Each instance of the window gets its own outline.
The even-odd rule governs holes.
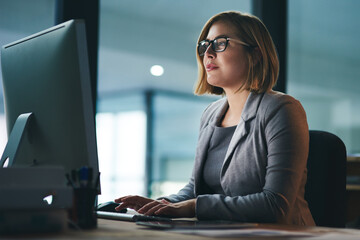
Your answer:
[[[289,22],[288,75],[288,93],[300,100],[306,110],[310,129],[329,131],[339,136],[345,143],[348,153],[360,153],[360,147],[360,95],[360,72],[358,67],[360,63],[360,48],[359,44],[360,34],[360,16],[358,12],[360,2],[355,0],[342,1],[330,0],[304,0],[300,1],[289,0]]]
[[[102,193],[99,197],[99,202],[105,202],[114,198],[113,193],[121,195],[134,194],[140,194],[144,195],[145,169],[145,162],[144,162],[146,147],[145,148],[146,138],[146,117],[144,111],[128,111],[130,112],[108,113],[98,113],[96,117],[98,146],[99,167],[104,174],[101,177]]]
[[[142,92],[123,92],[118,94],[105,97],[100,95],[98,100],[96,120],[99,167],[101,174],[101,180],[102,192],[99,198],[99,202],[104,202],[112,200],[118,196],[130,194],[145,194],[145,166],[146,136],[146,117],[144,104],[145,100],[143,96]]]

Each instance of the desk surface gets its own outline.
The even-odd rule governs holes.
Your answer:
[[[209,237],[204,236],[192,235],[160,230],[155,230],[145,227],[139,226],[132,222],[128,222],[100,219],[98,219],[98,228],[93,230],[68,230],[62,233],[41,235],[25,236],[11,236],[10,239],[64,239],[126,239],[157,240],[161,239],[172,240],[196,240],[209,239]],[[308,233],[313,233],[318,235],[310,237],[312,240],[329,239],[346,239],[350,240],[355,239],[360,239],[360,230],[348,229],[339,229],[316,227],[305,227],[287,226],[266,224],[262,224],[257,228],[275,230],[283,230],[291,232]],[[259,237],[241,237],[238,236],[234,237],[217,237],[216,239],[232,240],[233,239],[262,239]],[[303,240],[308,238],[303,236],[287,236],[280,239],[299,239]],[[274,237],[265,237],[264,239],[270,240],[273,239],[279,239],[279,235]]]

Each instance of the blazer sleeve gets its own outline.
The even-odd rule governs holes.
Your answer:
[[[265,110],[261,120],[261,126],[268,149],[265,177],[265,183],[262,190],[258,192],[244,196],[227,196],[218,194],[206,195],[197,196],[196,213],[197,218],[201,220],[217,219],[243,221],[244,222],[272,222],[285,223],[289,222],[292,209],[297,196],[302,186],[307,159],[308,154],[309,140],[308,128],[305,111],[297,100],[288,98],[286,101],[278,101],[281,103],[269,104]]]

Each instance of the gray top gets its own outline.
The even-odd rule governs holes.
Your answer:
[[[196,217],[201,220],[233,220],[245,222],[273,222],[285,224],[308,225],[315,225],[314,221],[304,196],[307,173],[306,165],[309,147],[309,132],[305,112],[299,101],[288,95],[277,92],[272,91],[258,94],[251,91],[246,102],[239,122],[233,135],[226,153],[220,173],[220,181],[224,194],[207,194],[203,181],[202,175],[211,137],[217,124],[228,108],[227,98],[223,98],[213,103],[204,111],[200,124],[200,129],[193,173],[188,184],[176,194],[166,197],[172,202],[178,202],[190,199],[197,198],[196,205]]]
[[[204,164],[204,168],[203,173],[204,182],[209,188],[209,193],[213,193],[224,194],[224,192],[221,186],[220,179],[220,172],[225,156],[227,150],[231,139],[237,126],[227,127],[221,127],[215,126],[214,132],[211,138],[209,146],[207,158]]]

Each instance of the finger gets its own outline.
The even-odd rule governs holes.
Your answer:
[[[153,201],[142,206],[138,211],[138,212],[143,214],[153,207],[159,204],[160,204],[160,202],[153,200],[155,201]]]
[[[129,201],[129,198],[128,200],[121,202],[120,205],[115,208],[116,210],[120,210],[125,208],[129,208],[133,209],[137,211],[144,206],[144,204],[140,202],[134,201]]]
[[[154,215],[154,211],[155,212],[159,209],[163,207],[163,204],[159,204],[151,208],[146,212],[145,211],[144,215]]]
[[[156,211],[155,210],[154,215],[161,215],[174,217],[179,215],[176,210],[178,210],[173,208],[175,207],[168,205],[164,205]]]
[[[119,203],[120,203],[122,198],[118,198],[114,200],[114,202]]]
[[[115,199],[114,202],[119,203],[125,200],[126,199],[128,199],[135,196],[131,195],[128,195],[126,196],[125,196]]]
[[[132,203],[122,203],[116,207],[115,206],[115,210],[120,211],[121,209],[130,208],[134,209],[136,206],[136,204]]]
[[[147,202],[145,201],[144,201],[142,197],[138,196],[127,196],[123,197],[113,200],[117,203],[130,203],[134,205],[138,205],[139,204],[143,205]]]
[[[140,199],[140,197],[136,195],[127,195],[129,196],[124,196],[118,199],[119,200],[122,202],[127,201],[133,201],[139,199]]]
[[[137,211],[139,209],[149,201],[149,200],[150,199],[135,195],[127,195],[129,196],[125,196],[115,199],[114,202],[119,203],[121,204],[114,209],[117,211],[119,211],[125,208],[129,208],[133,209]],[[150,201],[152,201],[151,198]]]
[[[119,206],[115,207],[115,211],[121,211],[122,209],[128,208],[128,207],[124,207],[119,205]],[[129,208],[130,208],[130,207]]]
[[[153,201],[155,200],[148,198],[140,196],[135,195],[133,196],[126,196],[121,198],[120,200],[123,202],[135,202],[139,204],[140,205],[144,205]]]
[[[163,208],[159,208],[156,212],[153,213],[156,215],[165,215],[173,217],[193,217],[195,216],[195,212],[190,203],[192,203],[189,201],[186,201],[178,203],[164,205],[164,207]]]
[[[170,202],[165,199],[161,199],[161,202],[165,204],[170,204],[172,202]]]

